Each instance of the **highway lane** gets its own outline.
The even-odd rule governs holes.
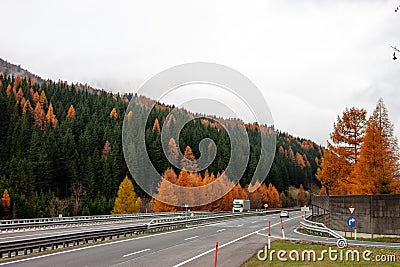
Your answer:
[[[239,266],[250,257],[261,247],[266,243],[266,237],[257,233],[266,228],[269,219],[275,235],[281,233],[281,227],[279,221],[279,214],[272,214],[266,216],[250,217],[221,222],[214,224],[190,228],[127,239],[98,244],[86,247],[73,248],[25,258],[2,263],[0,265],[6,265],[10,263],[14,266],[176,266],[213,266],[215,243],[219,242],[218,266]],[[285,227],[298,226],[301,212],[290,212],[291,218],[283,220]]]
[[[92,232],[96,230],[115,229],[121,228],[121,226],[126,227],[140,225],[150,222],[152,220],[147,220],[145,221],[129,223],[125,222],[123,223],[119,223],[95,225],[88,225],[76,227],[57,228],[51,229],[45,229],[34,231],[21,231],[9,233],[4,233],[0,235],[0,242],[10,242],[20,240],[26,240],[35,238],[56,236],[67,235],[73,233],[79,233]]]

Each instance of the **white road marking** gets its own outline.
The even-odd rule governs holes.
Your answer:
[[[257,223],[259,221],[254,221],[250,223],[254,224],[252,223]]]
[[[157,236],[170,234],[185,231],[201,228],[213,226],[215,226],[215,224],[208,224],[210,225],[206,225],[189,228],[168,232],[161,233],[144,236],[137,237],[130,239],[126,239],[114,241],[111,242],[98,244],[90,246],[77,248],[69,250],[62,251],[36,256],[31,257],[17,260],[0,263],[0,266],[29,261],[48,257],[79,251],[93,248],[106,246],[113,245],[120,243],[121,243],[138,240],[140,239],[149,238]]]
[[[221,229],[219,230],[215,231],[217,232],[221,232],[227,230],[225,229]]]
[[[242,227],[244,225],[242,224],[238,225],[236,226],[238,227]]]
[[[131,253],[124,255],[122,256],[125,257],[126,257],[141,253],[147,251],[151,250],[148,248],[146,249],[145,249]]]
[[[185,241],[197,238],[200,236],[193,236],[185,239],[184,238]]]
[[[186,264],[203,256],[216,250],[213,248],[186,260],[173,266],[174,267],[179,267]],[[254,234],[258,234],[260,230],[261,231],[265,230],[269,227],[266,227],[259,230],[250,233],[233,240],[221,245],[219,245],[219,249],[234,243],[250,236]],[[284,222],[292,220],[298,217],[294,217],[284,221]],[[279,221],[278,223],[272,224],[271,227],[281,224],[280,223]]]

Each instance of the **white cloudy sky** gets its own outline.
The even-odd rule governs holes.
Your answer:
[[[0,57],[22,66],[43,77],[84,83],[114,91],[128,92],[134,90],[153,75],[169,67],[183,63],[200,61],[220,63],[233,68],[247,76],[259,87],[269,104],[277,128],[299,136],[310,138],[325,146],[335,118],[347,107],[356,106],[365,108],[371,113],[378,98],[383,96],[398,136],[400,127],[400,60],[393,61],[391,45],[400,45],[400,13],[393,10],[400,4],[400,0],[364,1],[285,0],[267,1],[207,1],[178,0],[161,1],[29,1],[7,0],[1,2],[1,20]]]

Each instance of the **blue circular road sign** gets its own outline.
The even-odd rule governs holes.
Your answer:
[[[349,216],[347,220],[347,225],[352,228],[355,227],[356,223],[356,218],[353,216]]]

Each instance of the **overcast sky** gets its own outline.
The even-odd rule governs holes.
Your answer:
[[[325,1],[321,0],[309,1],[294,0],[258,1],[193,1],[187,0],[147,1],[34,1],[2,0],[1,5],[1,20],[0,57],[25,68],[45,78],[87,83],[95,87],[122,92],[134,91],[145,81],[162,70],[179,64],[198,61],[219,63],[235,69],[250,78],[260,89],[268,102],[277,128],[295,135],[308,138],[325,145],[337,116],[347,107],[365,107],[370,115],[379,97],[383,97],[398,137],[400,132],[400,59],[393,62],[391,45],[400,45],[400,12],[393,12],[400,2],[396,0],[380,1]]]

